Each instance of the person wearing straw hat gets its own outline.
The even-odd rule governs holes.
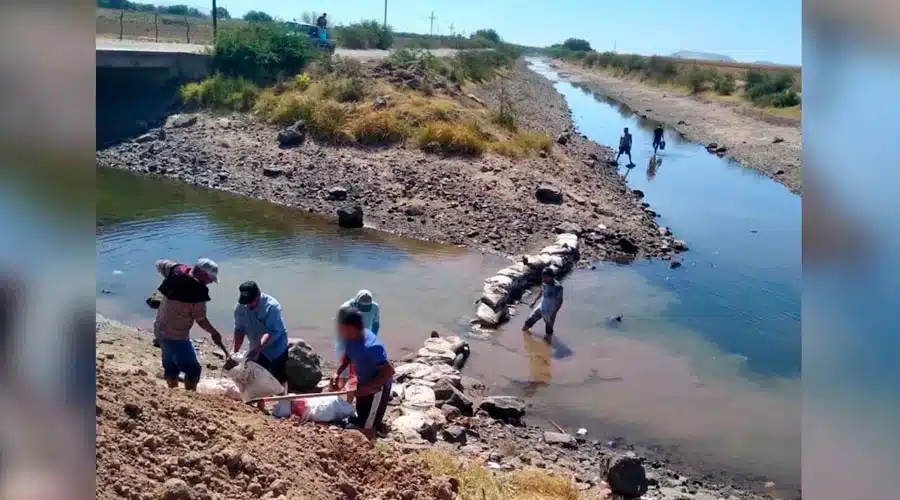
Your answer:
[[[161,357],[165,380],[170,389],[178,386],[180,374],[184,373],[184,385],[186,390],[195,391],[201,375],[202,368],[190,338],[190,331],[195,323],[210,334],[214,343],[226,352],[221,335],[207,318],[207,304],[210,300],[208,285],[218,282],[218,265],[209,258],[200,258],[193,267],[165,259],[155,261],[156,270],[165,278],[158,288],[161,298],[154,324],[154,333],[159,341],[162,353]]]

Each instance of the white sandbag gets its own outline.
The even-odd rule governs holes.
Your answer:
[[[496,311],[486,304],[480,302],[476,310],[476,316],[475,321],[482,325],[491,327],[499,325],[508,319],[508,309],[504,307]]]
[[[204,394],[211,394],[223,396],[240,401],[242,400],[241,392],[236,384],[233,380],[226,378],[213,379],[209,378],[201,378],[197,385],[197,392]]]
[[[573,249],[560,245],[554,245],[546,246],[540,250],[539,254],[559,255],[572,253]]]
[[[519,262],[497,272],[497,275],[507,276],[511,278],[520,278],[528,274],[529,270],[528,267],[523,263]]]
[[[282,394],[284,391],[282,384],[264,368],[255,362],[247,360],[239,362],[237,366],[224,372],[227,377],[234,381],[241,395],[242,400],[245,402],[261,398]]]
[[[560,245],[565,245],[572,249],[576,249],[579,244],[579,239],[577,235],[569,233],[565,233],[557,236],[556,239],[556,244],[562,246]]]
[[[310,421],[325,423],[340,421],[354,414],[356,408],[344,399],[337,396],[324,396],[316,397],[306,398],[306,411],[305,418]]]
[[[508,292],[502,290],[496,291],[486,289],[479,299],[481,303],[485,304],[495,310],[501,307],[508,302]]]
[[[456,354],[453,350],[453,345],[442,338],[427,338],[424,347],[417,352],[418,356],[430,363],[451,363]]]
[[[395,398],[401,402],[404,398],[405,390],[405,386],[402,384],[396,382],[392,384],[391,390],[391,394],[392,398]]]
[[[405,363],[400,365],[395,368],[394,380],[399,381],[410,378],[421,378],[430,373],[431,367],[424,363],[413,362],[415,363]]]
[[[450,345],[450,350],[457,354],[461,351],[464,346],[468,345],[468,342],[459,336],[449,336],[445,337],[441,337]]]
[[[516,281],[512,277],[501,275],[498,275],[485,279],[485,290],[489,287],[493,290],[498,288],[504,290],[508,290],[513,287]]]
[[[423,412],[436,404],[436,397],[433,389],[420,385],[411,385],[405,388],[404,400],[401,407],[406,409],[419,411]]]

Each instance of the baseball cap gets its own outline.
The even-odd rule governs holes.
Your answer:
[[[209,274],[213,282],[218,283],[218,265],[212,260],[208,258],[201,258],[196,261],[195,267],[200,269]]]
[[[554,269],[549,266],[546,266],[542,271],[542,276],[556,277],[556,273]]]
[[[363,289],[358,292],[356,296],[356,303],[361,306],[368,306],[373,303],[373,299],[372,294],[370,291]]]
[[[239,296],[238,303],[244,305],[250,304],[250,303],[261,295],[261,291],[256,282],[252,281],[246,281],[239,286]]]

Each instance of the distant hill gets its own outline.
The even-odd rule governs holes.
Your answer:
[[[671,54],[672,55],[669,57],[685,59],[694,59],[727,62],[735,62],[735,60],[729,56],[713,53],[696,51],[682,50]]]

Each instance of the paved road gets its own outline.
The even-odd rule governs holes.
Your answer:
[[[96,50],[110,50],[133,51],[179,53],[203,53],[212,46],[181,43],[161,43],[133,40],[124,40],[96,37]],[[360,59],[381,59],[388,56],[389,51],[381,50],[362,50],[344,49],[338,48],[335,54]],[[436,49],[431,51],[435,56],[442,57],[451,55],[455,53],[456,49]]]

